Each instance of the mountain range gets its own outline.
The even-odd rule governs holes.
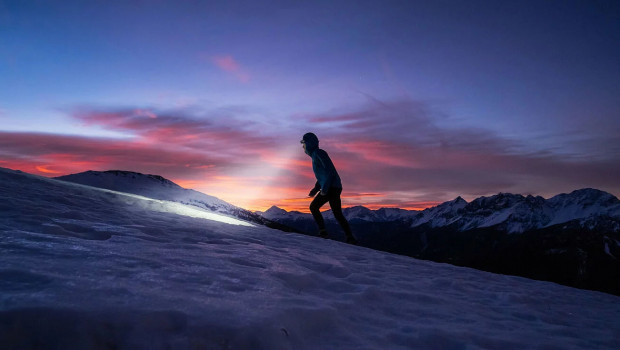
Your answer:
[[[459,231],[465,231],[482,228],[493,227],[508,233],[522,233],[530,230],[543,228],[575,220],[589,221],[608,218],[620,219],[620,200],[607,192],[588,188],[574,191],[569,194],[561,194],[548,199],[538,196],[503,193],[488,197],[480,197],[468,203],[461,197],[421,211],[416,211],[393,208],[385,208],[373,210],[360,206],[344,209],[345,217],[351,221],[356,220],[370,222],[388,222],[399,221],[407,224],[412,228],[423,226],[434,228],[449,227]],[[275,206],[260,214],[264,217],[272,220],[284,222],[311,219],[311,215],[294,211],[288,212]],[[332,211],[326,211],[326,218],[333,219]]]
[[[539,196],[500,193],[492,196],[478,198],[468,202],[461,197],[421,211],[385,208],[376,210],[360,207],[347,208],[343,211],[360,243],[367,247],[422,259],[448,263],[498,273],[551,281],[571,286],[620,294],[620,200],[607,192],[586,188],[545,199]],[[264,217],[313,236],[317,229],[311,214],[288,212],[275,206],[262,213]],[[345,239],[331,213],[327,210],[324,214],[331,236],[339,240]]]
[[[620,200],[611,194],[596,189],[586,188],[545,199],[539,196],[500,193],[492,196],[478,198],[468,202],[461,197],[421,211],[387,208],[373,210],[360,206],[343,209],[344,213],[361,245],[375,249],[422,259],[448,263],[493,272],[551,281],[581,288],[599,290],[620,295]],[[56,178],[61,180],[164,200],[175,201],[284,231],[316,235],[317,228],[311,214],[293,211],[289,212],[274,206],[264,212],[252,212],[235,206],[212,196],[183,188],[160,176],[115,170],[102,172],[90,171]],[[331,239],[344,240],[344,236],[329,209],[324,214]]]

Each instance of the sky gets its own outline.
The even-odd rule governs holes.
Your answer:
[[[392,207],[422,209],[460,196],[467,200],[503,192],[549,196],[590,186],[620,196],[620,4],[616,1],[305,1],[0,1],[0,166],[46,176],[57,176],[89,170],[127,170],[164,176],[184,187],[195,189],[251,210],[264,210],[274,205],[286,209],[308,212],[308,193],[315,183],[310,160],[298,142],[304,133],[313,131],[336,165],[343,182],[343,206]]]

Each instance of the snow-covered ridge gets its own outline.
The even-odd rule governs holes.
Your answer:
[[[450,227],[462,231],[487,227],[495,227],[510,233],[517,233],[546,227],[575,220],[583,220],[587,219],[591,222],[600,216],[620,220],[620,200],[607,192],[589,188],[574,191],[568,194],[560,194],[548,199],[538,196],[504,193],[476,198],[469,203],[461,197],[421,211],[412,211],[401,209],[384,208],[377,210],[373,210],[363,207],[357,207],[347,208],[343,210],[346,217],[350,220],[360,220],[372,222],[403,221],[409,222],[412,228],[427,225],[434,228],[443,227]],[[272,220],[298,220],[302,218],[310,218],[309,214],[304,214],[297,212],[287,212],[277,207],[273,207],[261,215]],[[326,211],[326,218],[331,218],[331,211]]]
[[[255,226],[242,218],[236,217],[227,213],[219,213],[209,209],[181,203],[174,201],[144,196],[137,194],[109,189],[77,183],[47,178],[8,169],[0,167],[0,172],[12,174],[18,174],[24,178],[24,182],[29,180],[33,182],[47,182],[55,184],[60,183],[64,184],[73,190],[84,191],[91,194],[91,197],[108,196],[118,198],[117,202],[127,205],[134,206],[155,212],[170,213],[189,217],[205,219],[229,224],[247,226]],[[92,239],[102,239],[100,235],[89,236],[78,232],[77,237]],[[77,233],[61,229],[57,233],[70,236]],[[52,231],[57,229],[55,224],[46,224],[47,226]],[[75,218],[71,218],[68,222],[73,222]],[[70,197],[64,200],[70,202]],[[64,220],[54,220],[53,221],[61,222]]]
[[[186,205],[192,206],[222,214],[236,217],[248,221],[261,224],[265,224],[265,220],[250,211],[240,208],[213,196],[208,195],[191,189],[186,189],[167,179],[161,176],[157,175],[144,174],[130,171],[110,170],[111,171],[88,171],[80,173],[57,177],[54,179],[100,188],[126,193],[131,193],[150,198],[176,202]]]
[[[216,211],[227,211],[235,206],[215,197],[193,190],[183,188],[175,183],[158,175],[145,174],[129,171],[112,170],[108,171],[88,171],[80,173],[57,177],[55,179],[122,192],[141,195],[149,198],[171,200],[203,207]]]
[[[171,181],[159,175],[145,174],[130,171],[116,170],[110,170],[106,171],[88,171],[80,173],[57,177],[56,178],[61,180],[79,183],[96,187],[108,187],[113,190],[122,191],[129,189],[136,191],[146,190],[154,186],[181,189],[182,187]]]

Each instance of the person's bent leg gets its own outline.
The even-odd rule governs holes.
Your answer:
[[[357,243],[353,235],[349,224],[344,215],[342,211],[341,203],[341,199],[340,197],[342,190],[341,188],[332,188],[328,194],[330,206],[335,217],[338,222],[345,233],[348,243]]]
[[[327,237],[327,233],[323,217],[320,211],[320,209],[323,205],[329,201],[328,196],[324,196],[319,193],[313,200],[310,205],[310,210],[314,219],[317,224],[319,228],[319,235],[323,237]]]

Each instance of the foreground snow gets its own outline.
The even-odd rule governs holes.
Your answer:
[[[616,349],[620,340],[620,298],[606,294],[574,289],[544,282],[492,274],[388,254],[317,238],[280,232],[266,228],[235,225],[168,212],[160,202],[42,178],[0,169],[0,348],[42,348],[219,349]]]

